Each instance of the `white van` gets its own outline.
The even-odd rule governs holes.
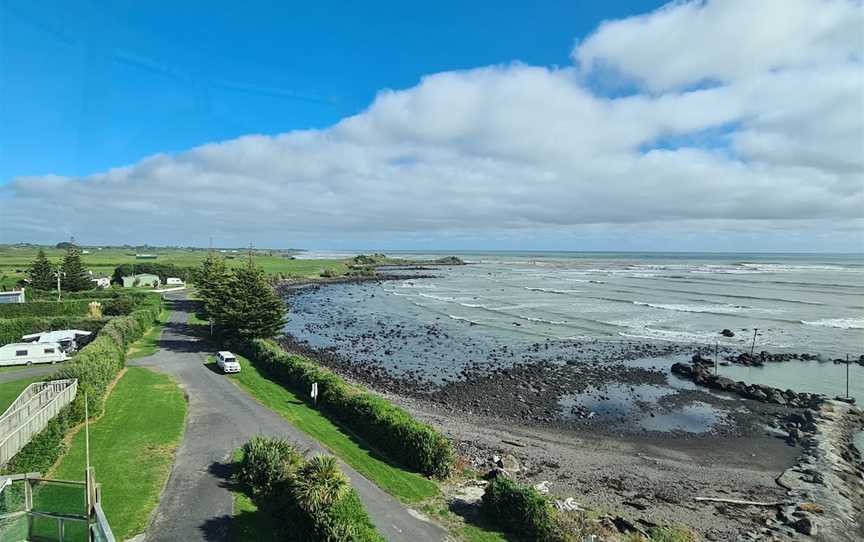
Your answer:
[[[219,351],[217,354],[217,366],[225,373],[239,373],[241,369],[240,365],[235,356],[230,351]]]
[[[59,343],[55,342],[44,342],[42,343],[12,343],[0,347],[0,366],[27,365],[42,363],[54,363],[69,360],[68,354],[64,352]]]

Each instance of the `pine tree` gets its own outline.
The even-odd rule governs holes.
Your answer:
[[[30,286],[35,289],[42,290],[51,290],[55,285],[54,267],[47,258],[43,249],[40,248],[28,271],[28,276],[30,280]]]
[[[249,265],[238,268],[230,275],[227,286],[219,297],[217,304],[218,309],[213,316],[217,322],[227,333],[243,339],[262,338],[269,338],[278,334],[285,325],[285,309],[284,305],[271,286],[263,269],[250,262]]]
[[[203,301],[208,315],[215,318],[219,308],[218,306],[228,282],[229,274],[227,267],[223,259],[216,256],[211,250],[201,263],[200,267],[196,270],[194,280],[199,295]]]
[[[80,253],[76,246],[72,246],[68,248],[61,265],[61,289],[67,291],[78,291],[91,289],[93,286],[88,273],[81,259]]]

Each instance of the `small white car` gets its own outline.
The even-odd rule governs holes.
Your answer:
[[[239,373],[241,369],[240,365],[235,356],[230,351],[219,351],[217,354],[217,366],[225,373]]]

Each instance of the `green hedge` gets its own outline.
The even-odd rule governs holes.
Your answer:
[[[63,329],[77,329],[86,331],[97,332],[108,322],[107,318],[98,319],[64,316],[56,316],[54,317],[27,317],[11,319],[0,319],[0,345],[3,345],[20,341],[22,336],[39,332]]]
[[[482,498],[482,511],[487,519],[504,530],[523,536],[527,539],[539,542],[564,542],[570,539],[558,523],[555,511],[548,500],[533,487],[519,483],[504,476],[498,476],[489,483]]]
[[[63,438],[70,428],[84,421],[86,393],[90,418],[101,415],[106,389],[124,366],[126,351],[130,343],[142,336],[147,329],[155,323],[161,311],[161,299],[155,295],[146,304],[129,315],[112,318],[104,325],[96,338],[83,348],[48,379],[78,379],[78,387],[76,396],[72,403],[62,411],[62,415],[53,420],[4,467],[5,472],[20,472],[37,467],[44,472],[46,463],[50,467],[63,450]]]
[[[383,542],[383,537],[377,533],[361,501],[333,457],[318,456],[308,459],[286,440],[257,435],[243,446],[239,467],[235,472],[236,479],[254,499],[259,508],[272,515],[286,540],[308,542]]]
[[[300,397],[307,397],[312,384],[317,381],[319,391],[318,406],[391,459],[428,476],[444,477],[448,475],[454,462],[454,453],[449,440],[430,426],[416,421],[409,414],[384,399],[349,384],[331,371],[304,357],[289,354],[272,341],[257,339],[244,346],[245,353],[253,363],[265,370],[269,375],[296,392]]]
[[[113,298],[130,298],[137,299],[155,296],[152,292],[107,288],[109,289],[96,289],[73,292],[62,292],[62,300],[79,300],[83,299],[94,300],[99,300]],[[37,290],[28,288],[26,292],[26,298],[28,302],[35,301],[56,301],[56,291]]]
[[[0,317],[5,319],[27,317],[70,316],[84,316],[88,314],[88,304],[92,301],[87,299],[76,299],[78,300],[59,301],[39,301],[23,303],[0,304]]]

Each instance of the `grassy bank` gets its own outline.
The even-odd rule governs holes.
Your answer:
[[[146,527],[170,472],[174,456],[183,432],[186,409],[186,403],[182,392],[169,376],[141,368],[129,368],[116,385],[107,400],[104,415],[90,425],[91,463],[95,470],[97,480],[102,486],[102,504],[116,538],[123,540],[143,531]],[[83,480],[85,467],[85,452],[84,431],[80,430],[72,438],[69,449],[51,474],[54,479]]]
[[[130,345],[126,355],[127,360],[145,357],[153,354],[159,349],[158,344],[162,330],[170,315],[170,311],[166,309],[162,309],[158,319],[142,337]]]
[[[242,369],[240,373],[228,377],[264,405],[280,414],[294,425],[332,451],[333,453],[385,491],[407,503],[415,503],[434,496],[438,493],[438,487],[434,482],[416,473],[409,472],[389,464],[354,436],[346,432],[313,408],[307,405],[293,393],[282,386],[266,378],[245,358],[238,356]]]

